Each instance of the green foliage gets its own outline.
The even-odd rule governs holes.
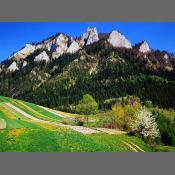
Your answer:
[[[91,94],[98,102],[100,108],[105,108],[110,109],[115,103],[115,99],[118,98],[130,95],[139,97],[143,102],[152,100],[153,105],[165,108],[175,107],[175,100],[174,102],[175,94],[175,73],[172,71],[165,71],[166,66],[160,59],[163,53],[149,53],[148,58],[144,58],[142,54],[133,49],[127,49],[113,48],[104,41],[100,41],[74,54],[65,54],[60,57],[46,64],[44,63],[38,64],[33,62],[34,57],[44,50],[38,50],[26,58],[28,65],[24,68],[22,68],[18,71],[11,73],[0,73],[0,94],[7,96],[12,96],[31,102],[45,106],[72,112],[75,112],[75,107],[78,103],[84,94]],[[96,71],[90,74],[90,70],[97,64]],[[105,99],[111,99],[111,103],[104,104]],[[172,60],[172,65],[175,65],[174,59]],[[36,72],[36,75],[33,75],[32,72]],[[7,61],[6,66],[10,63]],[[18,65],[22,65],[21,61]]]
[[[160,132],[161,140],[165,145],[170,145],[175,146],[175,119],[173,119],[169,118],[162,113],[160,112],[154,112],[156,117],[156,119],[158,126]]]
[[[116,103],[112,108],[113,115],[115,116],[118,123],[121,129],[122,127],[124,130],[131,131],[131,125],[133,121],[135,118],[135,114],[141,107],[141,103],[136,101],[132,103],[124,103],[127,105],[123,105],[119,103]]]
[[[154,150],[157,152],[175,152],[175,147],[170,146],[166,146],[159,145],[155,146],[154,145]]]
[[[9,102],[23,110],[24,108],[21,103],[25,104],[26,109],[26,113],[30,114],[29,111],[36,115],[35,110],[39,115],[44,114],[43,109],[33,104],[29,104],[25,102],[3,97],[0,97],[0,115],[7,123],[7,129],[0,131],[0,152],[99,152],[130,152],[134,150],[124,144],[123,141],[127,142],[131,142],[137,145],[146,151],[153,151],[150,147],[138,138],[132,136],[122,135],[110,135],[102,133],[95,134],[91,135],[84,135],[69,129],[62,127],[49,125],[29,120],[15,111],[11,109],[4,106],[4,102]],[[55,117],[50,113],[45,112],[47,120],[50,116],[50,121],[53,121],[52,117]],[[29,110],[28,107],[31,107],[34,111]]]
[[[102,115],[98,116],[97,126],[100,127],[104,128],[108,128],[113,129],[118,128],[121,126],[118,124],[118,120],[117,119],[112,113],[108,112],[109,113],[106,113]]]
[[[45,129],[29,129],[25,130],[21,129],[5,130],[2,132],[0,132],[0,140],[1,138],[0,147],[0,152],[132,152],[133,150],[126,146],[122,141],[128,141],[136,144],[144,150],[147,151],[152,151],[151,147],[136,137],[124,135],[111,135],[105,134],[83,135],[77,132],[67,129],[60,127],[52,131]]]
[[[146,101],[145,104],[146,107],[149,108],[153,108],[153,106],[152,101]]]
[[[81,100],[80,101],[78,105],[77,106],[77,112],[81,114],[87,115],[94,114],[98,111],[98,105],[94,98],[90,95],[89,94],[85,94]]]

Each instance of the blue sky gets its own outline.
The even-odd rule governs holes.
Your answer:
[[[130,40],[133,45],[143,40],[147,40],[151,47],[154,49],[166,50],[170,52],[175,53],[175,22],[116,22],[0,22],[0,61],[5,60],[9,55],[23,47],[27,43],[37,42],[42,40],[58,32],[62,32],[71,36],[79,36],[85,31],[87,27],[97,27],[98,32],[103,33],[110,32],[114,29],[118,30],[122,33]]]

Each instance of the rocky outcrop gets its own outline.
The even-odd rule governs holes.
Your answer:
[[[55,43],[57,46],[61,46],[67,48],[68,38],[68,37],[63,34],[61,34],[56,38]]]
[[[123,35],[119,32],[115,30],[113,30],[110,34],[108,40],[109,43],[114,47],[121,47],[128,48],[132,48],[132,46],[129,40]]]
[[[62,54],[66,52],[66,49],[64,47],[60,46],[59,46],[55,48],[57,49],[52,53],[52,58],[55,59],[62,55]]]
[[[36,50],[36,46],[35,45],[27,44],[26,44],[24,48],[12,55],[9,59],[17,60],[26,58],[28,56]]]
[[[144,41],[140,44],[139,49],[139,51],[143,53],[147,53],[151,51],[151,50],[147,42],[145,41]]]
[[[19,69],[16,62],[14,60],[9,67],[6,69],[10,72],[13,72],[17,70],[19,70]]]
[[[98,41],[99,40],[98,33],[96,28],[89,28],[88,26],[87,30],[83,35],[81,39],[81,40],[85,41],[85,44],[88,45],[89,45],[93,43]]]
[[[53,59],[54,59],[60,56],[64,53],[66,53],[68,46],[67,48],[69,38],[63,34],[61,34],[55,39],[55,43],[52,44],[54,44],[56,49],[55,50],[52,54]]]
[[[26,65],[27,67],[27,61],[24,61],[22,67],[23,69]]]
[[[67,48],[67,53],[73,53],[77,52],[80,48],[79,44],[77,42],[73,40],[68,49]]]
[[[39,54],[39,55],[35,57],[34,61],[37,62],[43,61],[48,62],[50,61],[50,59],[46,52],[44,50],[43,52]]]
[[[168,60],[167,59],[169,58],[168,54],[164,54],[164,59]]]

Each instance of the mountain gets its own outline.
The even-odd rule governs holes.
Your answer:
[[[175,56],[165,51],[153,50],[147,41],[143,41],[133,46],[126,36],[115,30],[110,33],[98,33],[97,28],[88,28],[86,32],[79,37],[74,38],[63,33],[58,33],[38,43],[27,44],[24,48],[13,54],[6,60],[0,64],[0,95],[22,99],[42,105],[69,111],[74,111],[75,106],[85,93],[91,94],[97,101],[102,109],[110,107],[105,105],[106,100],[113,99],[129,95],[134,95],[139,97],[143,102],[152,101],[154,105],[166,108],[175,107],[174,97],[175,99]]]

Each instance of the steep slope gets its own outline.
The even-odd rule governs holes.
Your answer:
[[[98,34],[96,28],[88,29],[80,38],[72,38],[64,34],[60,33],[39,43],[34,43],[35,49],[28,55],[23,53],[26,57],[20,57],[21,51],[20,54],[15,54],[5,61],[1,63],[0,70],[0,94],[7,96],[16,97],[40,104],[44,106],[53,107],[60,109],[73,111],[75,106],[85,93],[89,93],[93,95],[103,109],[104,105],[105,99],[115,98],[128,95],[135,95],[139,97],[144,101],[149,100],[153,101],[153,104],[163,107],[175,107],[174,97],[175,99],[175,56],[165,51],[156,51],[151,49],[147,42],[141,42],[134,46],[133,47],[128,39],[117,31],[113,31],[109,34]]]

